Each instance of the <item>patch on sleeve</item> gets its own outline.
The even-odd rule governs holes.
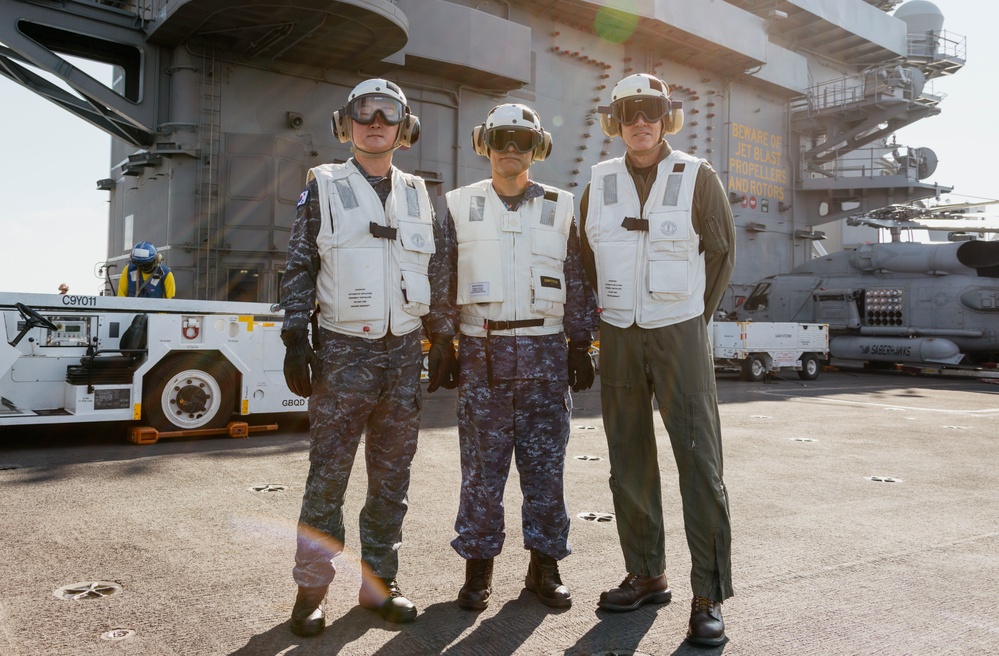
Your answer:
[[[305,204],[308,200],[309,194],[306,188],[301,194],[298,200],[296,207],[300,207]]]

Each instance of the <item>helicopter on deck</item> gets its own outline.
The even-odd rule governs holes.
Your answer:
[[[730,316],[740,321],[827,323],[830,336],[829,352],[832,358],[884,365],[891,363],[981,364],[999,362],[999,243],[986,238],[999,229],[974,219],[982,217],[981,205],[949,205],[930,208],[896,205],[850,217],[847,224],[872,226],[889,230],[892,242],[872,243],[813,259],[796,267],[792,271],[762,279]],[[900,241],[903,229],[951,229],[950,242],[922,243]]]

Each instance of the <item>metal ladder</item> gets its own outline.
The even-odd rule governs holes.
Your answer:
[[[205,45],[202,55],[201,104],[201,116],[200,135],[201,151],[198,187],[197,251],[195,277],[195,298],[206,300],[217,300],[219,256],[218,252],[222,238],[219,211],[219,185],[221,158],[221,64],[212,45]]]

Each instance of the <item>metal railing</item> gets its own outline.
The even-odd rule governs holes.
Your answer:
[[[913,101],[913,82],[907,69],[899,64],[875,68],[858,75],[834,79],[814,85],[807,90],[805,99],[808,112],[817,113],[832,109],[844,108],[854,105],[904,100]]]
[[[954,59],[966,61],[966,37],[942,30],[938,32],[931,30],[921,34],[907,34],[907,54],[910,58],[935,60]]]
[[[115,8],[135,15],[142,24],[152,20],[155,11],[165,5],[167,0],[93,0],[98,4]]]
[[[919,180],[920,150],[896,144],[879,144],[852,150],[833,160],[820,165],[808,164],[802,155],[799,159],[802,163],[800,175],[802,180],[854,178],[874,179],[886,176],[902,176],[914,181]]]

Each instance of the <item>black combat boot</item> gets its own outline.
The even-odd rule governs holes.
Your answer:
[[[486,608],[491,594],[491,585],[493,569],[493,558],[485,559],[466,559],[466,580],[458,595],[457,603],[461,608],[473,610],[482,610]]]
[[[567,608],[571,606],[572,595],[566,586],[562,583],[558,568],[558,562],[553,558],[536,550],[532,549],[530,563],[525,582],[526,588],[537,595],[542,603],[554,608]]]
[[[408,623],[416,619],[418,611],[414,604],[404,596],[396,580],[373,577],[370,581],[365,579],[359,593],[359,605],[366,609],[377,611],[384,620],[394,623]]]
[[[317,635],[325,629],[325,617],[322,605],[327,593],[328,586],[311,587],[299,586],[295,603],[292,612],[290,624],[290,629],[294,634],[304,637],[312,637]]]

